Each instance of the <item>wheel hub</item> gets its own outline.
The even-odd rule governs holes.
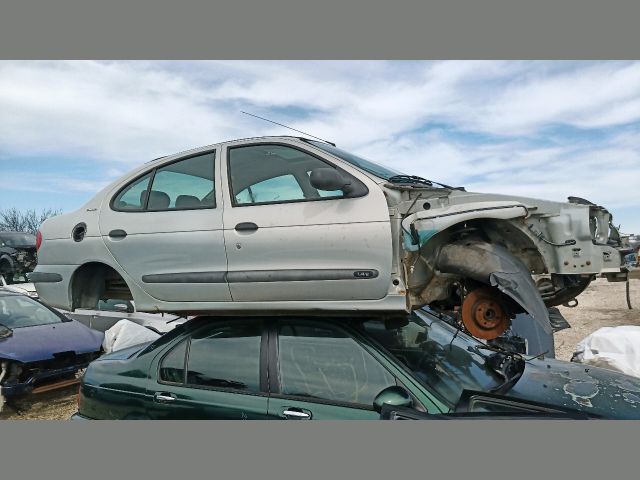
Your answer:
[[[463,323],[469,332],[475,337],[487,340],[496,338],[502,334],[508,327],[510,322],[501,301],[500,293],[489,287],[484,287],[475,290],[468,294],[462,305],[462,319]]]

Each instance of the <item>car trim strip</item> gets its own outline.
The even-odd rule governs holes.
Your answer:
[[[144,283],[150,283],[159,284],[168,283],[172,284],[177,283],[226,283],[226,272],[218,271],[211,272],[196,272],[174,273],[153,274],[141,276]]]
[[[34,283],[57,283],[63,281],[63,276],[57,273],[45,272],[30,272],[27,276],[30,281]]]
[[[217,271],[207,272],[168,273],[143,275],[141,280],[145,283],[239,283],[270,282],[305,281],[346,280],[373,279],[379,277],[379,271],[375,269],[291,269],[289,270],[255,270],[228,272]]]

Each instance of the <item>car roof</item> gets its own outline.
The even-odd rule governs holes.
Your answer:
[[[182,151],[165,155],[145,162],[145,164],[153,163],[154,162],[165,159],[182,157],[189,154],[193,154],[212,149],[221,145],[253,141],[259,142],[260,141],[294,140],[298,140],[306,142],[312,141],[315,139],[297,136],[278,135],[276,136],[260,136],[231,139]],[[328,143],[325,140],[324,143]]]

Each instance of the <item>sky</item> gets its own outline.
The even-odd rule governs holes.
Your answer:
[[[236,138],[296,133],[240,113],[245,110],[336,143],[339,147],[404,172],[475,191],[513,194],[562,201],[572,194],[607,207],[624,233],[640,233],[640,62],[510,61],[111,61],[0,61],[0,208],[76,210],[104,186],[144,162],[168,154]]]

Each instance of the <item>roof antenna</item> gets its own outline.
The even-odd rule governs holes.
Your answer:
[[[329,141],[321,138],[302,131],[296,129],[288,126],[256,115],[243,111],[241,111],[241,113],[269,122],[289,129],[295,131],[322,141],[336,147],[335,143]]]

